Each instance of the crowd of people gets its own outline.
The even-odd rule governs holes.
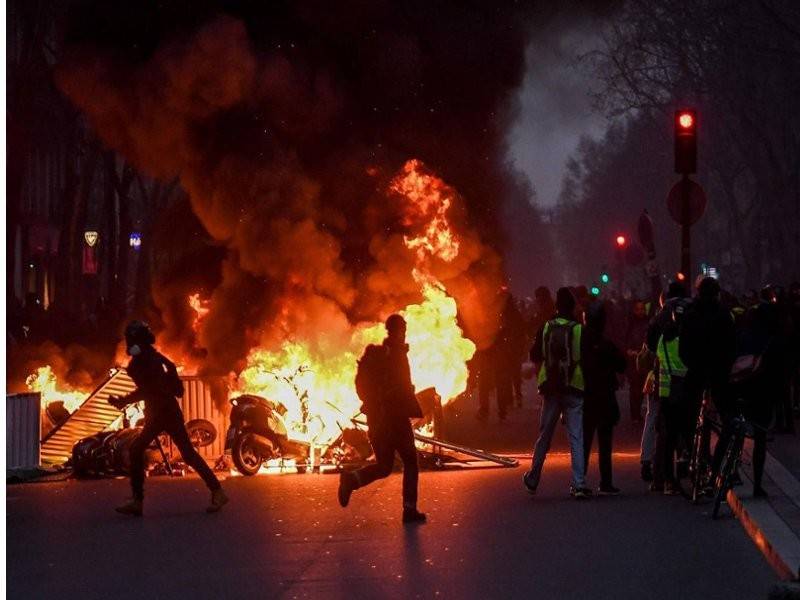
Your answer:
[[[657,301],[592,298],[584,288],[560,288],[554,301],[548,289],[538,288],[534,301],[518,312],[531,342],[529,357],[534,366],[542,404],[539,433],[530,469],[523,477],[525,487],[534,494],[559,416],[567,428],[572,464],[571,495],[585,499],[594,493],[585,483],[588,460],[595,433],[598,442],[600,475],[599,495],[618,495],[612,476],[612,430],[621,418],[616,394],[623,381],[627,381],[630,421],[642,426],[641,453],[642,477],[654,492],[680,494],[680,479],[686,475],[697,419],[704,397],[716,411],[722,426],[718,448],[723,448],[733,418],[742,413],[754,426],[754,495],[766,496],[762,483],[768,428],[794,434],[794,418],[800,403],[800,284],[794,282],[788,290],[778,286],[766,286],[760,293],[750,292],[738,297],[721,289],[716,278],[699,277],[694,296],[681,281],[673,281]],[[721,463],[720,452],[713,452],[710,481]],[[479,417],[484,418],[487,406],[482,398]],[[523,358],[518,356],[512,369],[521,369]],[[710,458],[710,435],[703,440]],[[499,343],[518,347],[499,335]],[[498,408],[504,415],[498,392]]]

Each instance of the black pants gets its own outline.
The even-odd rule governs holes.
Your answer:
[[[661,398],[659,415],[656,422],[657,433],[656,442],[654,479],[656,483],[671,482],[676,482],[675,465],[675,457],[678,446],[678,442],[682,435],[686,421],[686,406],[669,398]]]
[[[599,467],[601,479],[600,487],[609,487],[613,486],[612,467],[613,424],[598,422],[600,420],[584,413],[583,427],[584,433],[584,454],[586,469],[586,474],[588,474],[589,460],[594,435],[596,430],[598,441]]]
[[[166,432],[178,448],[185,463],[192,467],[201,477],[211,491],[221,488],[219,482],[205,461],[197,452],[191,444],[184,424],[182,415],[179,413],[174,415],[147,416],[142,431],[132,444],[130,449],[131,467],[131,484],[134,498],[143,500],[143,490],[145,466],[144,462],[146,449],[161,432]]]
[[[380,422],[368,419],[369,431],[369,438],[375,454],[376,462],[354,472],[359,488],[365,486],[376,480],[387,477],[393,470],[395,452],[400,455],[403,465],[403,489],[402,494],[404,507],[416,507],[418,492],[419,469],[417,459],[417,450],[414,442],[412,426],[407,418]]]

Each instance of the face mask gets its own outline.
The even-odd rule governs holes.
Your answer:
[[[136,356],[140,354],[141,353],[141,349],[139,345],[135,344],[133,345],[128,347],[127,350],[128,354],[132,356]]]

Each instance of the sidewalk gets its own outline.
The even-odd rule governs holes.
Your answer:
[[[800,435],[770,434],[763,486],[769,495],[768,499],[753,499],[751,458],[752,454],[752,440],[746,444],[742,471],[744,484],[733,489],[728,498],[729,506],[739,519],[750,536],[782,579],[789,581],[798,579],[800,571]]]

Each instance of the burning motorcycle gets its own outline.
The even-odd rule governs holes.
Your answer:
[[[249,476],[256,474],[265,461],[276,459],[292,459],[296,461],[298,473],[305,473],[310,452],[310,443],[290,439],[283,417],[286,413],[286,409],[282,404],[274,402],[260,396],[245,394],[232,399],[231,403],[233,407],[230,416],[230,425],[226,435],[225,452],[230,454],[236,468],[241,474]]]

